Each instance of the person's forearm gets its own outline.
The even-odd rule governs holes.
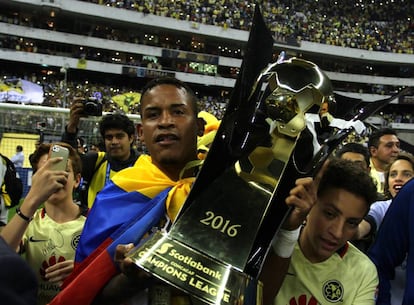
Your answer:
[[[66,131],[71,134],[77,134],[78,130],[78,124],[74,122],[69,121],[67,125],[66,126]]]
[[[29,223],[35,212],[37,208],[38,204],[35,199],[33,199],[30,197],[26,197],[19,210],[20,216],[17,212],[6,226],[2,229],[1,235],[7,243],[13,249],[18,250],[20,243]]]
[[[62,135],[61,141],[70,145],[74,148],[77,149],[77,131],[78,131],[75,127],[75,131],[70,131],[68,126],[66,126],[65,129],[64,133]]]
[[[358,225],[358,229],[357,233],[355,237],[356,240],[358,240],[362,239],[369,234],[371,230],[371,226],[370,223],[365,220],[362,220],[360,224]]]
[[[259,279],[263,284],[263,305],[272,305],[274,299],[278,293],[282,285],[290,264],[290,259],[292,255],[300,233],[301,227],[291,230],[280,229],[274,237],[273,237],[270,249],[261,272]]]

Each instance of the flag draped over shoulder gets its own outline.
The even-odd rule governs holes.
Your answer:
[[[62,291],[51,301],[51,305],[76,305],[90,304],[101,289],[118,271],[113,259],[117,245],[131,243],[137,244],[148,230],[157,225],[166,211],[170,218],[174,220],[191,187],[194,178],[188,178],[177,181],[172,181],[153,164],[149,156],[141,156],[134,167],[128,168],[116,174],[111,181],[97,196],[86,222],[77,248],[75,260],[75,268],[71,275],[65,280]]]

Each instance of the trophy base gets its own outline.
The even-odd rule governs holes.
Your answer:
[[[222,305],[231,304],[244,305],[242,304],[257,305],[262,305],[262,286],[261,282],[242,272],[233,268],[231,265],[227,265],[196,250],[172,238],[166,233],[156,232],[153,236],[132,252],[129,256],[134,262],[138,266],[167,283],[182,290],[192,296],[208,304]]]

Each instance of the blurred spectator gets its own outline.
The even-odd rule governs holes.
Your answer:
[[[23,148],[21,145],[17,145],[16,148],[16,153],[11,158],[11,160],[16,168],[22,168],[24,163],[24,157]]]
[[[105,151],[105,148],[103,143],[101,142],[97,143],[92,143],[90,147],[89,151],[99,153],[97,152]]]
[[[380,193],[384,193],[385,179],[385,174],[388,169],[389,165],[394,161],[400,151],[400,142],[398,138],[395,130],[391,128],[382,128],[371,133],[368,140],[368,148],[370,152],[370,167],[371,169],[370,174],[377,186],[377,191]]]
[[[79,154],[85,154],[87,151],[87,146],[84,138],[82,137],[78,137],[77,140],[77,150]]]

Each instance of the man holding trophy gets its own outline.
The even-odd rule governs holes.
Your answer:
[[[261,278],[264,284],[263,293],[265,305],[276,295],[278,279],[281,285],[285,273],[282,269],[287,267],[286,260],[292,253],[298,234],[287,233],[292,248],[286,252],[286,238],[282,236],[285,242],[281,242],[282,251],[278,253],[278,241],[274,242],[272,249],[276,249],[276,253],[271,249],[268,259],[273,259],[276,255],[281,257],[271,262],[267,261],[262,268],[269,247],[262,245],[269,245],[276,230],[266,235],[260,233],[260,228],[256,228],[248,223],[257,221],[263,224],[272,220],[268,211],[272,209],[273,197],[271,190],[278,182],[276,175],[282,172],[280,164],[284,165],[281,159],[287,153],[280,153],[277,146],[262,146],[252,147],[248,156],[253,160],[258,160],[259,164],[252,162],[254,170],[247,171],[248,166],[244,157],[240,157],[241,162],[236,162],[234,166],[230,166],[231,170],[225,171],[222,175],[225,179],[232,178],[239,184],[250,188],[245,191],[237,190],[243,197],[252,192],[254,196],[250,199],[255,205],[243,212],[243,202],[226,201],[235,208],[240,210],[241,217],[232,212],[226,214],[233,219],[240,219],[238,228],[241,233],[244,226],[256,234],[250,235],[251,239],[246,239],[247,234],[238,236],[236,230],[227,230],[224,239],[218,241],[224,245],[228,241],[230,246],[234,239],[239,238],[240,247],[236,252],[232,247],[220,249],[215,240],[214,233],[220,233],[223,229],[218,230],[213,226],[218,226],[217,217],[215,224],[211,222],[210,227],[214,231],[209,239],[205,234],[209,231],[205,227],[205,218],[200,221],[201,229],[196,228],[196,223],[186,220],[186,214],[190,215],[190,219],[196,219],[194,215],[198,216],[191,205],[187,210],[181,211],[179,202],[172,200],[161,209],[167,213],[169,219],[175,222],[172,227],[171,232],[175,233],[174,238],[155,239],[161,245],[172,245],[181,250],[194,244],[199,245],[203,242],[206,247],[201,250],[188,250],[185,256],[193,259],[188,261],[184,271],[183,258],[177,255],[178,261],[170,266],[163,265],[153,257],[159,256],[160,248],[154,247],[156,253],[151,259],[147,256],[144,261],[140,260],[142,250],[129,251],[133,245],[119,245],[114,243],[117,248],[116,261],[120,263],[120,267],[123,273],[115,273],[93,297],[94,304],[120,304],[140,290],[145,289],[154,282],[145,270],[186,292],[192,297],[205,303],[209,303],[211,299],[219,298],[222,304],[233,303],[236,299],[240,304],[251,303],[253,293],[255,303],[261,304],[261,284],[256,280],[261,270]],[[177,80],[165,79],[158,79],[149,84],[141,99],[142,125],[144,140],[151,154],[151,159],[145,160],[161,171],[155,177],[164,175],[164,179],[172,181],[162,185],[181,183],[179,187],[185,189],[187,195],[194,180],[185,177],[195,175],[198,167],[188,166],[193,161],[197,159],[197,135],[201,134],[202,130],[197,117],[197,112],[192,91]],[[315,186],[311,178],[303,178],[297,180],[295,185],[286,190],[288,194],[282,199],[283,205],[282,211],[287,212],[287,204],[294,207],[288,217],[284,219],[284,215],[276,217],[285,220],[283,228],[288,230],[295,229],[301,225],[316,200]],[[233,272],[236,284],[223,281],[219,285],[212,283],[215,289],[205,288],[207,281],[200,280],[201,276],[189,268],[195,261],[202,262],[205,267],[214,272],[211,276],[226,275],[223,270],[227,269],[229,275]],[[196,202],[202,205],[196,209],[201,211],[205,208],[219,215],[227,212],[221,208],[227,202],[219,202],[221,190],[212,181],[211,188],[205,188],[212,192],[200,195]],[[275,68],[271,79],[275,79],[286,88],[287,83],[283,83],[283,75],[289,75],[290,67],[294,70],[300,67],[307,69],[311,67],[317,71],[317,67],[308,62],[297,60],[291,60],[276,64],[284,69]],[[134,183],[131,191],[137,189],[137,174],[143,171],[143,167],[134,167],[123,171],[113,178],[114,183],[128,190],[128,183]],[[289,146],[290,140],[280,136],[276,139],[265,141],[257,135],[252,135],[252,139],[259,139],[261,143],[283,143],[284,150]],[[267,107],[274,110],[277,106],[274,101],[284,101],[287,92],[283,91],[283,95],[272,94],[272,99],[267,98]],[[282,126],[270,127],[283,121],[274,122],[269,120],[269,111],[263,122],[267,122],[272,134],[266,131],[266,136],[274,137]],[[312,94],[294,93],[300,98],[312,96],[318,96],[320,100],[325,95],[316,93],[315,85],[304,86],[305,90],[309,89]],[[177,276],[177,282],[163,278],[173,267],[180,269],[181,275]],[[277,160],[279,166],[264,166],[260,163],[265,158],[267,164],[274,164],[273,160]],[[350,217],[355,224],[362,219],[365,209],[363,214]],[[89,235],[84,232],[81,238],[81,244],[83,238],[96,240],[97,236]],[[192,236],[197,230],[205,232],[202,239]],[[211,201],[210,195],[217,196],[218,208]],[[87,221],[92,223],[96,220],[92,211]],[[227,190],[225,199],[230,199],[233,193]],[[259,256],[250,255],[264,250],[265,255]],[[93,209],[104,206],[103,202],[97,202]],[[128,240],[121,240],[121,244],[140,241]],[[64,304],[58,296],[54,304]],[[107,218],[113,218],[114,214],[107,212]],[[300,109],[300,107],[283,109],[285,115],[288,109]],[[183,216],[177,220],[177,214],[179,210]],[[186,240],[192,241],[184,246],[180,245]],[[130,172],[134,172],[131,179],[126,179]],[[293,101],[292,93],[286,100]],[[228,252],[221,256],[218,250]],[[177,188],[172,197],[178,196]],[[280,86],[270,85],[275,88],[274,93]],[[116,205],[113,201],[114,197],[110,197],[112,205]],[[236,265],[241,266],[234,270],[230,270]],[[158,223],[162,218],[163,212],[159,216]],[[158,271],[159,266],[166,274]],[[105,196],[105,190],[98,197]],[[226,288],[220,292],[220,285]],[[181,198],[181,206],[186,195]],[[212,255],[216,249],[218,256]],[[130,251],[126,258],[123,255]],[[184,238],[180,238],[179,234],[183,234]],[[245,254],[245,260],[240,259]],[[143,269],[137,268],[143,264]],[[265,277],[269,272],[271,277]],[[100,226],[95,223],[92,227]],[[65,294],[66,287],[61,293]],[[180,242],[174,241],[176,237]],[[241,271],[243,268],[249,272]],[[191,279],[198,277],[197,281]],[[213,246],[209,245],[210,239]],[[199,268],[194,263],[195,269]],[[222,184],[219,178],[218,184]],[[156,183],[152,181],[147,184]],[[226,262],[232,260],[231,264]],[[203,268],[202,273],[207,269]]]

